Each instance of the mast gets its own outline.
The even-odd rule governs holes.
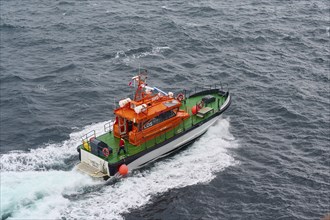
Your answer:
[[[138,82],[138,85],[135,93],[134,100],[136,102],[141,100],[145,97],[145,93],[144,88],[147,84],[146,85],[147,74],[147,70],[142,70],[144,71],[139,71],[139,75],[133,78]]]

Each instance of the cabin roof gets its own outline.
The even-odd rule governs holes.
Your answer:
[[[159,101],[145,102],[147,106],[146,110],[138,114],[130,107],[130,103],[124,106],[119,108],[114,111],[115,115],[122,117],[134,122],[139,122],[156,117],[157,116],[161,113],[164,112],[177,108],[181,106],[181,103],[175,99],[166,97],[166,98]]]

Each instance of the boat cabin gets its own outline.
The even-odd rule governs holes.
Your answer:
[[[163,134],[179,125],[185,119],[189,118],[189,114],[185,111],[180,109],[182,99],[184,98],[182,94],[178,95],[175,99],[173,93],[166,93],[155,87],[153,88],[146,85],[146,75],[140,73],[140,75],[132,78],[137,87],[133,101],[129,98],[119,101],[119,108],[115,109],[114,113],[116,118],[113,128],[114,136],[118,138],[122,137],[130,142],[129,143],[136,146]]]

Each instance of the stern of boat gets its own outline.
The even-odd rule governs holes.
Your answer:
[[[80,157],[81,161],[77,164],[75,168],[79,171],[88,175],[95,178],[102,178],[106,179],[106,178],[110,177],[110,174],[108,166],[108,162],[82,149],[80,149]]]

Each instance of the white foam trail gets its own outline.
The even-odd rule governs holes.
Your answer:
[[[152,47],[151,51],[141,52],[142,53],[133,54],[129,56],[128,57],[124,51],[118,51],[116,54],[115,58],[116,60],[121,59],[127,65],[137,59],[138,59],[149,56],[154,56],[161,55],[163,51],[170,49],[170,47],[165,46],[163,47]]]
[[[71,219],[122,219],[121,214],[128,212],[129,209],[141,207],[149,202],[151,197],[167,191],[174,188],[180,188],[200,183],[206,184],[215,178],[215,174],[229,166],[235,165],[237,163],[228,151],[228,148],[236,147],[237,143],[229,131],[229,121],[224,119],[220,121],[217,125],[213,127],[199,140],[187,149],[172,157],[157,162],[151,169],[140,172],[136,172],[127,178],[122,179],[120,182],[106,187],[103,192],[95,192],[90,195],[88,199],[73,202],[64,212],[64,217]]]
[[[115,59],[118,59],[123,56],[126,56],[125,52],[121,50],[122,51],[117,51],[116,54]]]
[[[58,165],[65,166],[65,159],[69,158],[72,156],[77,155],[76,147],[81,143],[81,137],[85,134],[92,130],[95,130],[97,135],[104,133],[104,125],[107,121],[87,126],[81,131],[70,134],[70,139],[58,144],[51,144],[47,145],[43,148],[32,149],[28,152],[20,151],[14,151],[4,154],[0,155],[0,171],[22,171],[43,170],[47,170],[47,168]]]
[[[137,54],[138,55],[133,55],[133,57],[131,58],[135,59],[144,58],[142,57],[151,56],[159,55],[165,50],[167,50],[171,48],[169,47],[153,47],[151,51],[149,51]]]
[[[64,209],[71,202],[62,195],[69,195],[75,193],[82,193],[82,187],[94,185],[98,183],[75,171],[27,171],[25,172],[1,172],[1,206],[2,219],[7,217],[15,219],[47,219],[47,215],[51,219],[55,219],[50,216],[61,216],[60,210]],[[33,216],[29,214],[33,212]]]
[[[165,158],[154,164],[151,168],[140,171],[136,171],[128,177],[124,178],[112,185],[106,185],[99,181],[94,181],[90,178],[74,171],[34,171],[32,166],[32,171],[16,172],[1,172],[1,207],[2,219],[10,215],[9,219],[59,219],[63,218],[68,219],[122,219],[122,214],[127,212],[131,209],[138,208],[148,203],[153,196],[158,195],[174,188],[180,188],[196,184],[206,184],[215,178],[216,173],[237,163],[229,152],[228,148],[236,147],[237,143],[229,130],[229,120],[222,119],[194,144],[188,148],[173,156]],[[72,133],[69,143],[80,142],[80,136],[92,129],[102,130],[104,123],[100,123],[87,127],[81,132]],[[92,186],[99,184],[96,188],[86,193],[85,186]],[[21,168],[22,164],[18,162],[14,165]],[[77,197],[69,197],[65,195],[81,195]],[[46,161],[38,162],[39,166]],[[55,163],[50,159],[48,163]],[[73,153],[77,153],[74,147]],[[61,146],[65,149],[70,147]]]

